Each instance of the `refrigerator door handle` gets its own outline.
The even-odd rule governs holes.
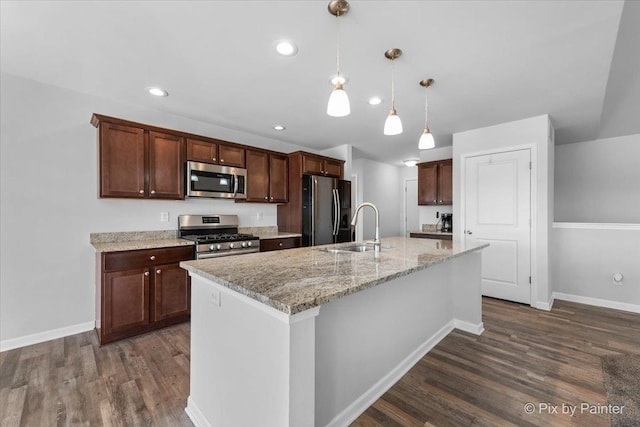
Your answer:
[[[335,213],[334,224],[334,229],[333,233],[337,238],[339,227],[340,213],[340,209],[339,194],[338,189],[334,189],[333,191],[334,197],[334,209]]]
[[[317,192],[317,179],[315,176],[312,178],[311,193],[311,205],[312,203],[311,210],[311,246],[315,246],[316,242],[315,223],[316,217],[317,201],[315,200]]]

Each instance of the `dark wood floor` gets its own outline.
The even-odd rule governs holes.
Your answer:
[[[481,337],[454,330],[355,422],[354,426],[556,426],[568,425],[591,426],[610,425],[606,415],[577,414],[573,418],[560,414],[537,413],[541,403],[555,404],[606,403],[600,360],[600,355],[640,353],[640,315],[558,301],[551,312],[538,311],[522,305],[484,298],[483,315],[486,330]],[[23,348],[0,353],[0,426],[107,425],[130,426],[192,426],[184,411],[189,388],[189,324],[184,324],[99,348],[94,333],[89,332]],[[524,406],[527,401],[535,404],[537,409],[533,415],[525,415]]]

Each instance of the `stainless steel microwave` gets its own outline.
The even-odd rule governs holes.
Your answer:
[[[189,161],[187,165],[186,181],[187,197],[219,198],[246,199],[246,169]]]

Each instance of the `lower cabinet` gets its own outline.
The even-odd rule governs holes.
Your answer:
[[[100,342],[104,344],[188,320],[190,311],[190,279],[186,270],[179,267],[179,261],[194,259],[192,246],[113,252],[98,254],[97,267],[96,316],[96,328]]]
[[[260,250],[261,252],[277,250],[283,249],[296,248],[301,246],[301,237],[289,237],[285,238],[263,239],[260,240]]]

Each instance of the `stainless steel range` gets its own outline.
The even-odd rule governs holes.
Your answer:
[[[257,252],[260,250],[260,245],[259,238],[250,234],[238,234],[238,219],[237,215],[180,215],[178,218],[178,227],[179,237],[196,242],[196,259],[202,259]]]

